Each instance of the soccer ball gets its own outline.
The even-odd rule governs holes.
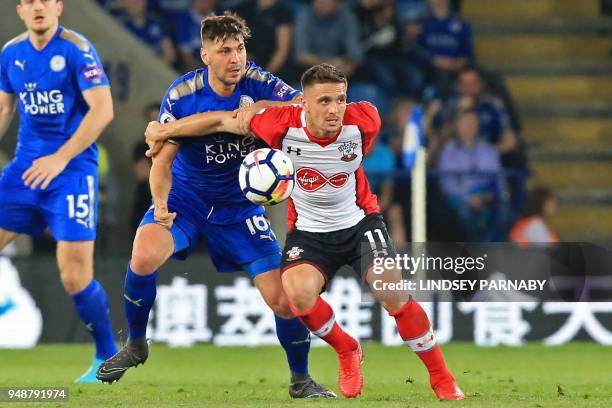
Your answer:
[[[262,148],[253,151],[245,157],[240,167],[239,174],[239,181],[240,187],[243,193],[248,200],[256,204],[268,206],[277,204],[287,199],[292,193],[294,186],[294,168],[292,162],[282,151],[268,148]]]

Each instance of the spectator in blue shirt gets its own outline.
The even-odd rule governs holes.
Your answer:
[[[200,55],[201,43],[200,33],[201,23],[204,17],[217,11],[216,7],[217,5],[216,0],[193,0],[191,9],[186,13],[180,16],[176,26],[176,31],[178,46],[179,47],[183,70],[190,71],[203,66]]]
[[[362,50],[359,38],[359,24],[354,14],[337,0],[314,0],[311,7],[303,11],[297,18],[295,32],[295,53],[296,63],[300,66],[305,67],[321,63],[328,63],[337,67],[348,76],[352,74],[362,60]]]
[[[176,53],[171,40],[167,35],[160,20],[150,17],[147,13],[147,0],[125,0],[124,3],[125,14],[122,19],[124,25],[128,30],[151,48],[165,61],[170,65],[174,64],[176,57]]]
[[[503,100],[486,91],[486,86],[478,69],[474,67],[466,67],[459,74],[457,84],[457,95],[449,100],[446,105],[446,119],[448,124],[458,111],[468,108],[476,110],[479,118],[479,133],[480,137],[494,145],[499,154],[504,155],[515,151],[517,147],[517,137],[512,125]]]
[[[471,29],[468,23],[452,14],[448,0],[429,0],[429,2],[432,13],[422,24],[422,30],[418,38],[419,45],[423,48],[425,59],[434,67],[439,70],[444,71],[456,72],[465,66],[474,59],[473,45]]]
[[[490,240],[492,207],[495,195],[501,196],[501,191],[505,190],[500,159],[494,147],[488,142],[478,137],[479,129],[479,121],[477,113],[472,110],[459,111],[456,121],[456,138],[449,140],[442,149],[438,162],[438,170],[440,174],[440,185],[449,205],[457,210],[468,241],[483,241]]]

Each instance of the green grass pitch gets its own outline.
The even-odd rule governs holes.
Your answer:
[[[456,406],[461,407],[612,407],[612,349],[588,343],[577,343],[549,348],[534,343],[522,348],[480,348],[470,344],[454,343],[444,346],[446,359],[468,397],[464,402],[438,402],[429,386],[426,373],[419,360],[406,348],[366,344],[364,365],[365,387],[361,396],[356,399],[293,401],[288,397],[287,388],[288,375],[282,350],[278,347],[220,347],[201,345],[186,349],[173,349],[158,345],[152,346],[148,362],[143,366],[129,370],[121,381],[112,385],[76,385],[71,383],[84,369],[91,356],[91,345],[44,345],[31,350],[0,350],[0,387],[14,386],[19,387],[38,386],[55,387],[66,386],[70,388],[69,402],[65,403],[41,403],[42,407],[151,407],[155,406],[210,407],[390,407],[415,408]],[[311,350],[311,373],[319,381],[337,390],[337,362],[335,354],[327,346]],[[35,404],[0,404],[6,406],[23,407]]]

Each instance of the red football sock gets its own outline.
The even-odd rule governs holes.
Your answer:
[[[332,346],[338,353],[354,350],[358,346],[358,342],[345,332],[341,328],[335,320],[335,317],[331,306],[319,296],[314,306],[308,311],[300,313],[291,304],[291,309],[294,313],[312,333],[316,335]]]
[[[395,318],[398,330],[401,337],[408,346],[415,352],[425,365],[429,372],[433,383],[434,377],[450,375],[445,362],[440,348],[436,341],[430,322],[425,312],[419,304],[411,299],[404,306],[389,314]]]

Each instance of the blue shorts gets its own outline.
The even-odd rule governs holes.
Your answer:
[[[181,194],[180,199],[176,193],[171,192],[168,201],[169,212],[177,212],[173,225],[169,230],[173,236],[175,247],[173,258],[181,260],[186,259],[197,246],[200,240],[206,242],[209,254],[218,272],[227,272],[246,271],[251,278],[263,273],[280,267],[281,259],[281,248],[262,207],[225,205],[221,208],[216,208],[205,203],[188,193]],[[223,212],[227,214],[234,214],[234,222],[219,224],[208,221],[214,212]],[[139,226],[155,223],[153,206],[144,216]]]
[[[98,178],[95,174],[85,175],[61,174],[52,181],[46,190],[37,189],[33,190],[25,186],[21,177],[26,168],[13,162],[6,167],[0,177],[0,228],[17,233],[22,233],[36,236],[42,234],[48,226],[53,237],[58,241],[89,241],[96,239]]]

